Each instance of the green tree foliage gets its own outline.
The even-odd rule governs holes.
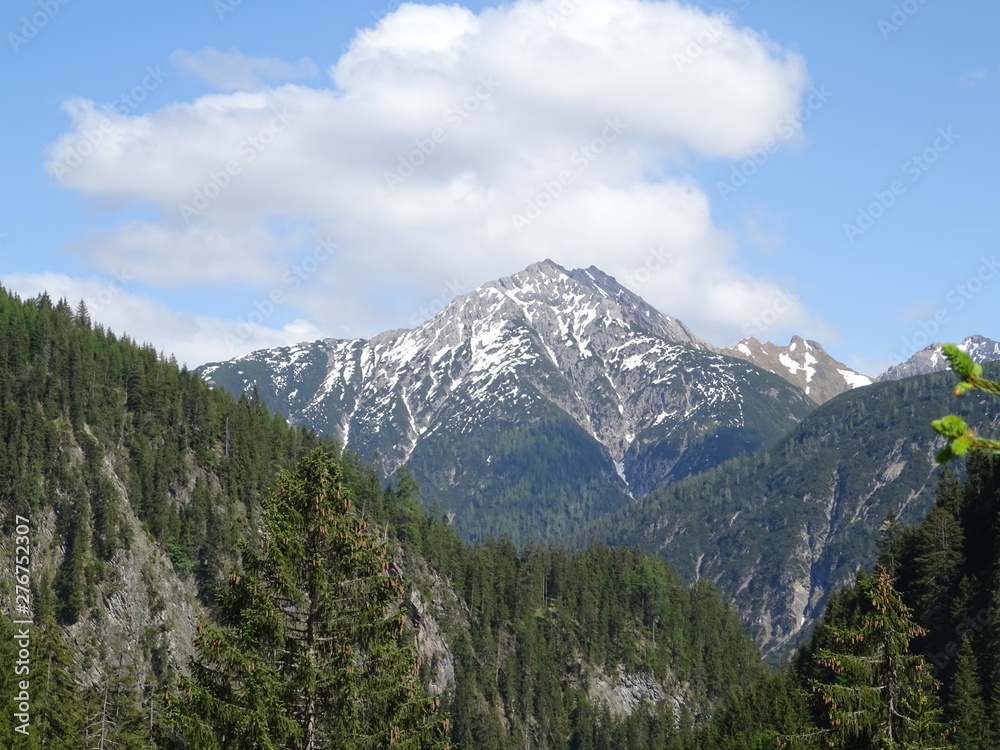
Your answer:
[[[99,746],[148,749],[164,716],[160,697],[173,672],[169,649],[171,608],[165,607],[163,582],[144,570],[153,621],[137,641],[110,644],[87,635],[104,630],[108,595],[118,595],[119,570],[139,550],[164,550],[178,575],[197,585],[202,605],[221,615],[232,588],[227,580],[241,539],[260,557],[262,501],[276,474],[321,442],[313,434],[289,428],[281,417],[268,412],[253,389],[236,400],[146,347],[113,335],[77,308],[42,297],[26,302],[0,291],[0,526],[7,535],[15,513],[52,524],[52,544],[32,558],[36,622],[51,622],[36,645],[46,651],[36,661],[47,687],[33,683],[38,733],[46,748]],[[419,489],[403,472],[389,487],[372,465],[344,452],[338,456],[344,493],[354,498],[349,517],[375,531],[362,537],[393,552],[387,579],[419,590],[426,604],[440,598],[454,603],[435,615],[454,658],[455,678],[441,698],[452,715],[451,741],[465,748],[536,748],[696,747],[694,736],[677,730],[677,719],[694,732],[731,692],[766,673],[758,653],[711,585],[691,589],[673,573],[635,551],[594,548],[572,556],[556,545],[528,545],[519,552],[509,540],[493,539],[471,547],[464,544],[439,508],[424,514],[418,501]],[[587,695],[591,679],[598,671],[614,682],[620,668],[675,691],[683,684],[681,717],[675,717],[670,703],[650,704],[628,715],[616,715]],[[385,621],[395,629],[400,612],[419,625],[420,616],[406,601]],[[424,679],[441,668],[441,656],[433,656],[419,666]],[[414,686],[409,663],[398,662],[403,685]],[[16,747],[7,742],[5,722],[0,722],[0,747]],[[11,683],[0,679],[0,697],[10,696]],[[225,631],[225,624],[208,620],[204,628]],[[72,646],[64,629],[74,620]]]
[[[433,567],[454,579],[465,618],[457,613],[440,621],[455,654],[455,690],[446,703],[454,723],[452,738],[459,748],[583,748],[681,748],[692,742],[708,742],[697,747],[721,747],[700,736],[690,720],[696,715],[702,722],[731,695],[768,674],[758,651],[747,637],[734,613],[722,602],[715,587],[703,582],[691,587],[661,563],[631,548],[612,549],[596,543],[572,556],[556,544],[530,544],[519,552],[508,538],[492,539],[470,547],[462,545],[453,529],[428,516],[415,544]],[[674,691],[684,684],[681,715],[676,715],[670,701],[650,702],[626,715],[611,714],[606,705],[591,698],[591,687],[599,681],[615,684],[623,673]],[[753,700],[767,703],[763,688]],[[677,731],[686,717],[688,729]]]
[[[984,728],[988,727],[985,705],[982,695],[982,684],[979,677],[977,661],[969,637],[963,637],[952,687],[948,714],[955,728],[953,739],[956,746],[965,750],[988,750],[992,746],[984,732]]]
[[[317,731],[348,736],[361,725],[401,728],[395,746],[405,746],[406,727],[422,727],[440,744],[444,711],[451,714],[450,741],[460,748],[774,750],[778,736],[819,732],[802,686],[833,674],[810,657],[821,649],[852,656],[831,634],[858,629],[873,607],[859,588],[831,596],[827,624],[795,669],[769,673],[735,615],[704,579],[694,586],[638,550],[591,545],[572,555],[558,545],[484,537],[480,545],[465,545],[438,506],[422,512],[418,485],[404,470],[388,486],[372,465],[344,452],[311,473],[293,472],[268,496],[276,474],[322,441],[269,412],[253,389],[235,400],[146,347],[116,337],[88,318],[87,310],[43,297],[25,302],[0,292],[0,525],[7,534],[14,513],[28,514],[52,528],[52,546],[37,556],[32,583],[38,628],[32,688],[37,724],[29,748],[150,748],[165,715],[199,700],[220,714],[197,724],[195,711],[180,720],[209,746],[228,747],[213,729],[252,721],[301,744],[309,715]],[[942,410],[937,375],[851,393],[825,406],[837,434],[825,433],[811,420],[772,450],[681,482],[654,511],[686,527],[664,548],[660,540],[643,539],[688,572],[707,546],[700,529],[728,526],[708,558],[752,559],[779,576],[767,553],[794,538],[787,530],[826,486],[826,478],[850,456],[852,471],[841,473],[842,492],[860,496],[881,455],[875,447],[837,448],[859,433],[878,446],[903,441],[904,472],[870,499],[877,518],[927,480],[926,451],[900,423],[928,421]],[[956,475],[943,474],[937,504],[924,525],[909,530],[904,516],[881,551],[916,625],[928,632],[909,640],[910,651],[934,664],[948,721],[973,750],[1000,745],[1000,461],[974,452]],[[166,551],[177,575],[197,585],[202,604],[214,614],[197,637],[205,672],[164,712],[158,698],[171,675],[162,597],[151,612],[155,622],[122,660],[122,652],[84,640],[101,616],[116,568],[137,548]],[[574,472],[578,490],[563,491],[556,506],[566,518],[538,532],[555,537],[589,520],[580,503],[596,469],[564,464],[555,475],[541,475],[568,446],[554,437],[533,453],[536,435],[496,435],[507,453],[485,452],[495,463],[465,467],[484,478],[525,461],[551,490]],[[427,633],[433,616],[449,649],[420,663],[418,676],[429,681],[449,658],[455,670],[438,711],[420,726],[431,705],[418,686],[404,615]],[[627,714],[615,714],[593,692],[598,679],[613,684],[619,677],[660,686],[672,699],[641,704]],[[899,700],[918,744],[938,736],[936,694],[912,682]],[[300,504],[310,477],[326,476],[333,527],[347,536],[328,539],[317,525],[325,508]],[[340,619],[316,637],[345,638],[349,649],[335,654],[308,637],[310,614],[320,619],[334,610]],[[874,553],[859,538],[846,536],[833,549],[842,566]],[[503,497],[513,503],[538,502],[530,483]],[[0,627],[0,663],[8,663],[11,642]],[[7,726],[0,721],[0,747],[17,748]],[[465,498],[470,518],[481,512],[482,495]],[[246,553],[235,580],[227,578],[243,543]],[[340,713],[328,711],[320,695],[338,696]],[[350,580],[334,607],[330,584]],[[0,699],[12,696],[9,676],[0,674]],[[148,577],[151,598],[157,600],[162,582]],[[743,578],[732,571],[719,579],[723,587]],[[308,555],[313,531],[324,552]],[[181,738],[163,731],[159,748]],[[927,507],[914,500],[907,512],[914,516]],[[628,517],[637,529],[649,520]]]
[[[97,636],[109,626],[105,609],[109,596],[125,596],[127,605],[136,606],[132,590],[122,588],[123,570],[135,564],[135,529],[146,538],[139,548],[168,550],[177,572],[197,583],[206,605],[235,557],[237,538],[254,535],[249,517],[276,471],[319,442],[314,435],[292,429],[249,396],[241,401],[209,388],[200,378],[165,359],[152,348],[120,338],[91,321],[85,307],[53,302],[47,295],[25,301],[0,289],[0,532],[9,539],[16,514],[33,519],[32,590],[36,630],[32,685],[34,741],[47,748],[88,748],[102,744],[108,748],[150,747],[150,717],[156,718],[153,697],[173,668],[164,641],[171,613],[128,646],[135,663],[120,671],[120,653],[109,653]],[[162,608],[161,579],[147,578],[150,598]],[[0,725],[0,748],[10,745]],[[239,424],[228,439],[225,426]],[[74,625],[72,640],[63,628]],[[149,613],[156,620],[163,609]]]
[[[444,748],[447,724],[416,680],[416,658],[404,612],[399,610],[404,588],[389,572],[390,560],[386,544],[367,531],[366,522],[350,512],[350,493],[343,487],[340,466],[320,448],[303,458],[292,472],[283,472],[262,506],[262,534],[256,550],[244,544],[243,569],[230,573],[230,585],[217,610],[217,625],[202,625],[196,643],[198,658],[192,665],[192,679],[183,681],[172,711],[179,735],[195,748],[304,748]]]

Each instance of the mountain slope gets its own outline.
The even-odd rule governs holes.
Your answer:
[[[199,369],[207,381],[237,394],[254,385],[266,403],[296,423],[339,438],[360,455],[378,454],[381,467],[390,474],[406,462],[466,534],[511,533],[515,538],[555,536],[651,490],[735,456],[748,455],[782,436],[814,407],[800,391],[774,375],[718,353],[674,319],[660,313],[596,268],[569,272],[548,260],[455,299],[433,319],[414,329],[385,332],[369,340],[331,340],[257,352],[226,362],[208,364]]]
[[[907,360],[888,369],[877,378],[878,381],[883,381],[897,380],[917,375],[946,370],[948,366],[946,361],[941,353],[941,343],[934,343],[915,353]],[[957,345],[969,354],[975,362],[982,363],[1000,360],[1000,343],[977,334],[968,337]]]
[[[871,563],[883,521],[890,511],[910,523],[920,520],[930,505],[936,464],[933,456],[943,443],[928,426],[930,421],[954,410],[976,426],[1000,421],[998,405],[976,393],[957,401],[951,394],[954,374],[940,373],[875,385],[842,394],[816,410],[787,437],[772,448],[753,457],[733,461],[652,494],[596,524],[587,534],[614,544],[637,544],[691,578],[711,578],[731,597],[764,653],[784,653],[800,639],[835,587],[850,581],[859,566]]]
[[[822,404],[840,393],[873,383],[872,379],[857,372],[830,356],[818,342],[794,336],[786,347],[780,347],[770,342],[763,343],[752,337],[744,339],[733,348],[720,350],[724,353],[750,362],[760,368],[778,375],[800,388],[817,404]]]

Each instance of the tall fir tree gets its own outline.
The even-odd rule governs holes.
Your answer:
[[[342,748],[351,750],[447,748],[447,720],[436,711],[436,702],[424,695],[417,679],[418,664],[402,605],[403,586],[390,572],[390,557],[385,543],[367,531],[365,521],[351,513],[351,501],[341,482],[341,466],[322,449],[316,449],[300,461],[294,471],[283,471],[262,506],[261,535],[256,550],[244,544],[242,569],[233,571],[217,612],[218,626],[200,625],[191,678],[182,682],[179,699],[173,698],[170,710],[179,747],[252,750]]]
[[[964,637],[958,654],[956,672],[952,683],[948,714],[954,729],[953,739],[957,747],[967,750],[990,750],[993,746],[990,741],[986,710],[982,695],[982,685],[978,672],[977,661],[970,640]]]
[[[832,645],[817,649],[814,661],[829,672],[828,679],[809,680],[824,719],[820,732],[784,738],[785,746],[802,747],[818,741],[843,750],[940,750],[951,746],[944,738],[946,733],[936,695],[937,683],[931,676],[929,666],[922,656],[907,653],[911,639],[924,635],[925,631],[914,623],[910,612],[895,589],[889,572],[879,566],[873,576],[861,578],[856,586],[870,605],[853,626],[831,627]]]

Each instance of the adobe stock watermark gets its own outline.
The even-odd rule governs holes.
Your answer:
[[[742,327],[743,338],[750,337],[760,338],[786,313],[790,311],[798,300],[794,294],[787,290],[781,290],[773,299],[768,307],[752,318]]]
[[[225,16],[235,11],[243,2],[243,0],[213,0],[213,7],[220,22],[225,20]]]
[[[238,159],[230,159],[219,169],[210,171],[204,183],[193,191],[190,203],[178,203],[178,211],[187,224],[191,223],[192,219],[200,215],[232,182],[233,178],[241,174],[245,166],[252,163],[295,118],[284,108],[280,111],[271,108],[272,117],[268,124],[243,140],[237,148]]]
[[[107,282],[102,290],[91,301],[90,308],[90,312],[94,314],[98,313],[110,306],[118,296],[122,294],[131,283],[136,280],[135,277],[131,277],[124,266],[121,270],[112,272],[112,279]]]
[[[895,353],[890,353],[887,357],[889,367],[902,363],[915,353],[936,342],[936,337],[943,327],[952,321],[952,315],[961,310],[991,282],[1000,274],[1000,261],[995,253],[992,257],[981,256],[979,267],[963,281],[954,285],[945,295],[945,304],[938,308],[933,314],[918,321],[916,325],[917,331],[908,336],[904,336],[900,341],[900,349]]]
[[[881,19],[877,22],[877,26],[882,36],[883,40],[888,40],[892,34],[899,31],[929,0],[903,0],[902,2],[893,4],[891,13],[888,18]]]
[[[496,91],[501,85],[491,74],[478,79],[479,84],[470,95],[464,98],[461,102],[446,109],[442,115],[442,119],[451,129],[436,128],[425,138],[419,138],[414,141],[416,148],[405,155],[399,155],[396,170],[392,172],[386,171],[384,175],[388,187],[394,192],[397,186],[403,183],[411,176],[437,152],[438,147],[449,139]]]
[[[586,4],[587,0],[562,0],[554,11],[550,11],[547,18],[550,28],[554,29],[564,22],[577,10],[582,6]]]
[[[693,64],[709,48],[715,44],[735,18],[735,14],[732,10],[710,16],[702,28],[688,40],[682,52],[675,52],[672,57],[679,71]]]
[[[552,205],[576,179],[581,174],[597,159],[628,129],[628,125],[622,122],[621,117],[610,117],[605,120],[605,125],[600,135],[582,144],[572,152],[569,162],[576,170],[563,169],[551,179],[543,182],[535,195],[527,200],[523,213],[511,213],[511,221],[518,233],[538,219],[546,209]]]
[[[411,314],[408,321],[410,326],[414,328],[429,320],[444,309],[453,299],[469,290],[462,287],[458,279],[445,280],[445,284],[438,296]]]
[[[937,136],[932,144],[903,163],[901,169],[903,176],[909,178],[908,183],[902,179],[895,179],[885,189],[873,191],[873,201],[866,206],[858,209],[857,217],[854,223],[845,222],[843,227],[847,240],[853,244],[872,227],[896,203],[897,199],[906,193],[909,185],[917,182],[961,137],[949,127],[938,129]]]
[[[988,628],[997,614],[995,610],[985,607],[975,614],[967,617],[956,627],[956,634],[960,640],[967,636],[971,637],[980,633]],[[942,651],[930,655],[929,660],[933,665],[933,674],[937,677],[953,660],[957,659],[961,646],[959,641],[948,641]]]
[[[812,87],[803,104],[799,106],[795,112],[780,119],[775,128],[779,138],[769,137],[760,148],[748,152],[742,161],[733,165],[729,179],[725,181],[720,180],[715,184],[719,195],[725,200],[744,186],[783,146],[834,94],[823,85]]]
[[[102,144],[113,128],[113,124],[109,118],[103,117],[96,127],[87,130],[76,144],[66,150],[61,157],[52,167],[53,174],[61,183],[65,176],[80,166]],[[140,82],[118,97],[109,105],[117,113],[124,117],[140,105],[169,75],[161,69],[160,65],[148,66]]]
[[[254,311],[240,319],[235,329],[235,335],[227,333],[226,340],[227,344],[235,346],[253,337],[254,326],[261,326],[276,313],[278,309],[288,301],[288,294],[301,288],[334,254],[340,246],[330,235],[316,240],[312,250],[307,257],[288,268],[281,277],[281,285],[275,287],[264,297],[253,302]]]
[[[71,0],[38,0],[37,5],[39,10],[34,12],[29,16],[22,16],[21,21],[20,33],[9,32],[7,36],[14,54],[18,53],[22,47],[38,36],[41,30],[46,27],[58,15],[62,8],[68,4]]]
[[[15,678],[12,682],[13,689],[17,690],[13,703],[14,731],[26,736],[30,734],[31,682],[31,656],[30,647],[33,622],[33,613],[30,584],[31,570],[31,524],[28,518],[18,515],[14,518],[15,524],[13,571],[15,587],[12,612],[16,615],[12,622],[18,629],[14,634],[16,656],[12,666]]]
[[[624,286],[632,291],[636,291],[649,282],[655,273],[664,269],[669,265],[673,258],[662,246],[650,248],[645,260],[635,271],[626,273],[622,277]]]
[[[341,44],[341,53],[347,52],[353,45],[356,48],[369,46],[372,40],[376,36],[376,31],[369,27],[365,27],[350,40]],[[385,17],[399,9],[401,3],[394,0],[380,10],[369,10],[369,15],[374,21],[376,25]]]

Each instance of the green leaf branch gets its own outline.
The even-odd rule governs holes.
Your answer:
[[[976,450],[1000,454],[1000,441],[980,437],[959,417],[953,414],[931,422],[932,428],[952,442],[937,454],[937,461],[945,462],[965,454],[970,450]],[[941,349],[951,368],[961,379],[953,391],[954,395],[959,396],[976,389],[1000,395],[1000,384],[982,377],[983,369],[981,365],[974,363],[970,356],[953,344],[944,344]]]

